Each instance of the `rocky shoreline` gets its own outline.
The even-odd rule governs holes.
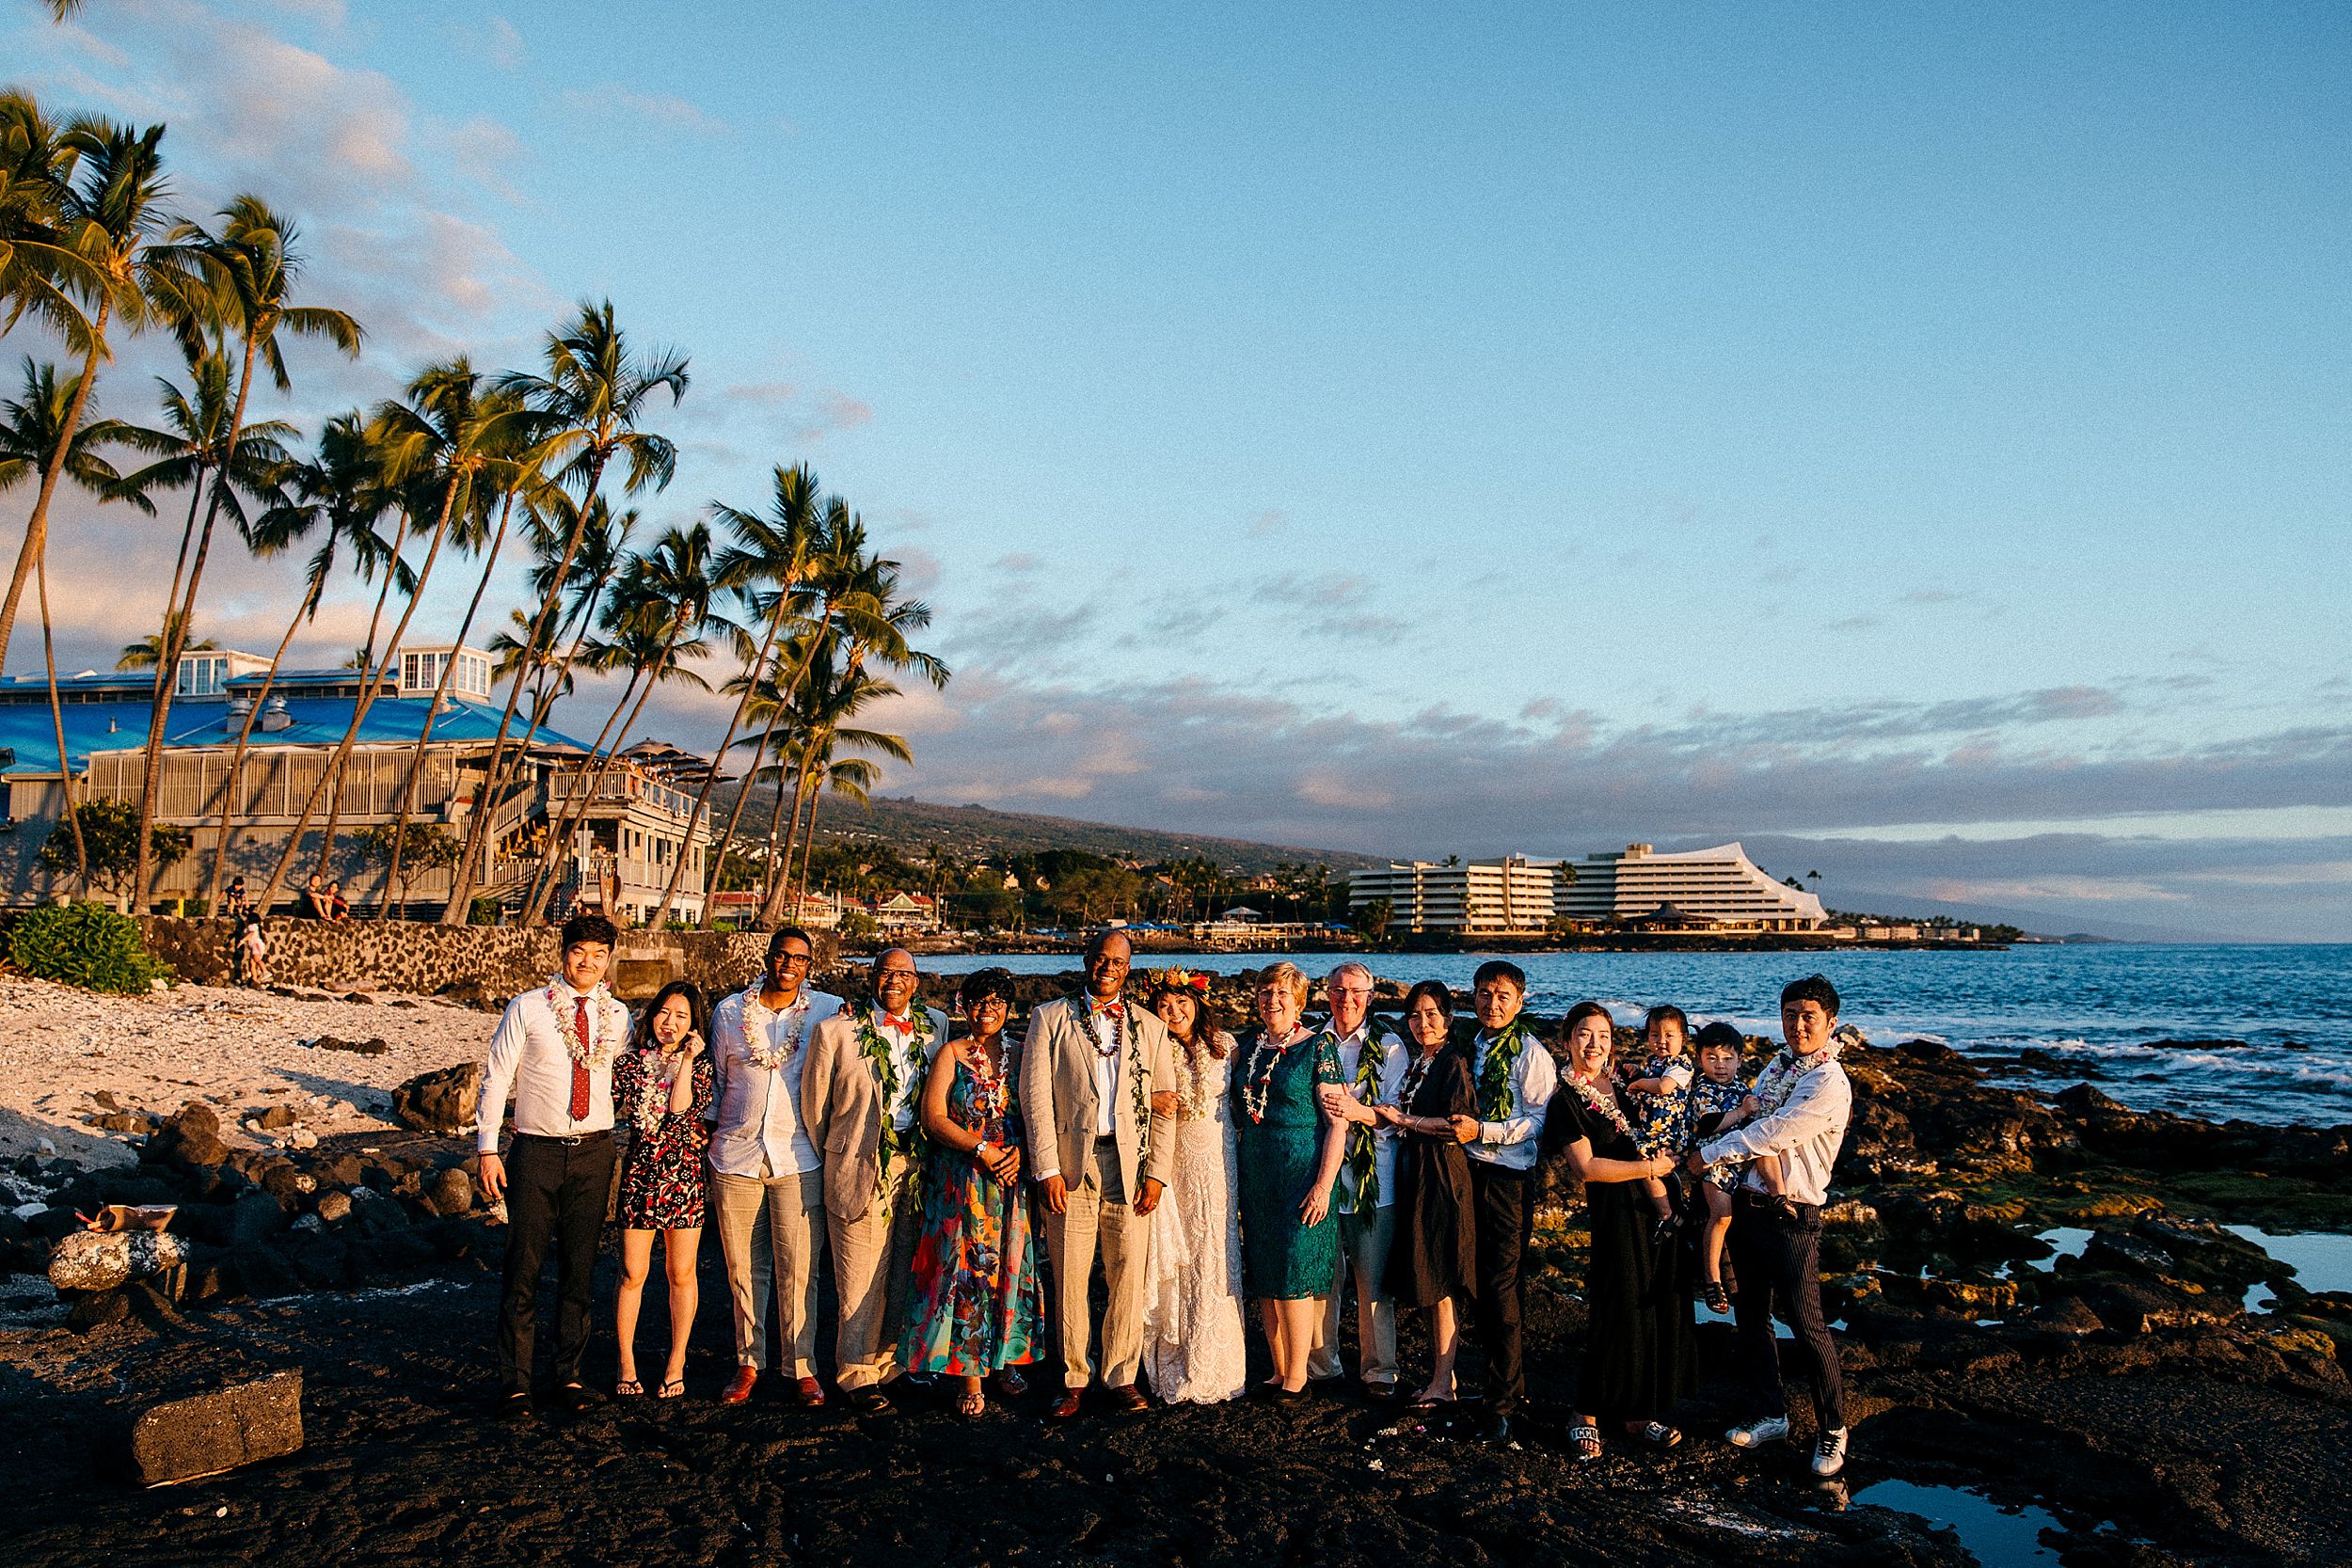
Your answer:
[[[1279,1409],[1248,1402],[1047,1428],[1035,1394],[973,1427],[921,1399],[894,1421],[709,1401],[731,1361],[716,1249],[707,1245],[688,1402],[615,1403],[577,1418],[501,1427],[485,1410],[501,1218],[474,1202],[461,1069],[394,1095],[417,1128],[337,1132],[307,1147],[230,1147],[214,1109],[176,1106],[136,1144],[137,1165],[96,1170],[26,1156],[8,1164],[0,1229],[0,1410],[12,1481],[0,1511],[14,1562],[540,1560],[554,1555],[655,1561],[1463,1561],[1655,1563],[1964,1563],[1963,1542],[1868,1496],[1889,1478],[2047,1510],[2066,1564],[2326,1564],[2352,1536],[2351,1294],[2314,1291],[2226,1225],[2341,1229],[2352,1209],[2352,1131],[2263,1127],[2125,1110],[2086,1084],[2051,1093],[2003,1086],[1948,1048],[1918,1041],[1850,1053],[1858,1102],[1824,1239],[1825,1293],[1847,1358],[1858,1458],[1844,1488],[1801,1482],[1796,1451],[1750,1457],[1714,1440],[1730,1418],[1726,1325],[1701,1322],[1707,1384],[1683,1420],[1692,1439],[1665,1455],[1613,1447],[1599,1466],[1572,1466],[1548,1391],[1572,1384],[1584,1253],[1579,1196],[1557,1184],[1540,1233],[1531,1333],[1532,1418],[1512,1448],[1488,1450],[1437,1418],[1399,1418],[1334,1395]],[[287,1370],[304,1374],[305,1445],[286,1457],[178,1487],[141,1491],[128,1451],[132,1418],[160,1400]],[[46,1277],[86,1214],[105,1204],[178,1206],[167,1231],[110,1279],[118,1237],[70,1243],[97,1266],[58,1295]],[[610,1377],[609,1331],[591,1353],[594,1376]],[[1024,982],[1041,998],[1068,983],[1042,975]]]

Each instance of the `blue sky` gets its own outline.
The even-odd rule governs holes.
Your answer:
[[[513,364],[572,297],[611,294],[634,331],[692,354],[696,387],[667,424],[687,455],[650,521],[760,496],[768,465],[805,459],[860,509],[930,596],[957,680],[892,715],[918,749],[893,793],[1393,853],[1581,853],[1632,837],[1825,846],[1830,901],[1954,904],[2060,924],[2352,940],[2352,633],[2346,633],[2352,21],[2323,7],[1633,8],[527,6],[444,8],[97,0],[66,30],[16,5],[0,53],[46,99],[168,120],[192,208],[251,184],[311,224],[316,296],[352,303],[375,331],[359,367],[305,360],[294,418],[384,395],[404,369],[453,349]],[[169,567],[163,530],[92,514],[61,550],[66,645],[90,660],[142,629],[115,590],[125,553]],[[236,642],[274,642],[284,574],[231,562],[207,619]],[[657,728],[707,743],[724,716],[681,698]],[[322,626],[320,649],[356,643],[358,593]],[[108,411],[135,414],[145,391],[127,362]]]

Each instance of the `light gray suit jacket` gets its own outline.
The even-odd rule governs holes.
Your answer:
[[[881,1135],[885,1113],[874,1067],[862,1053],[856,1037],[857,1019],[866,1004],[850,1004],[817,1025],[810,1039],[801,1083],[802,1123],[821,1153],[826,1207],[845,1223],[861,1219],[873,1208],[880,1176]],[[921,1063],[914,1067],[914,1099],[919,1126],[924,1072],[948,1035],[948,1022],[940,1010],[926,1008],[932,1031]]]
[[[1094,1071],[1099,1049],[1082,1006],[1063,997],[1041,1006],[1032,1014],[1020,1066],[1020,1089],[1030,1172],[1057,1172],[1073,1188],[1096,1172],[1097,1083]],[[1173,1118],[1153,1112],[1148,1116],[1148,1153],[1142,1127],[1136,1121],[1130,1078],[1132,1049],[1122,1049],[1113,1128],[1120,1161],[1121,1190],[1134,1199],[1144,1178],[1168,1183],[1174,1157]],[[1149,1079],[1145,1096],[1176,1088],[1167,1031],[1158,1017],[1128,998],[1126,1011],[1136,1029]]]

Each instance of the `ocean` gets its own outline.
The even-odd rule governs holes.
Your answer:
[[[2117,1100],[2137,1108],[2278,1124],[2335,1125],[2352,1122],[2352,944],[2077,944],[2021,946],[2005,951],[1840,951],[1825,953],[1571,953],[1514,956],[1529,975],[1531,1007],[1554,1017],[1587,997],[1602,1001],[1629,1025],[1652,1003],[1676,1002],[1698,1022],[1726,1018],[1747,1033],[1778,1037],[1777,990],[1788,980],[1818,971],[1830,976],[1843,997],[1842,1017],[1882,1046],[1919,1037],[1943,1041],[1966,1053],[2010,1056],[2029,1047],[2043,1050]],[[1407,983],[1428,977],[1467,989],[1481,955],[1360,955],[1376,974]],[[953,974],[993,963],[1025,974],[1076,968],[1072,957],[959,955],[923,959],[926,969]],[[1220,973],[1261,967],[1284,955],[1233,953],[1152,958]],[[1312,977],[1327,974],[1345,955],[1293,955]],[[2065,1086],[2071,1078],[2036,1073],[2015,1081],[2048,1090]],[[2161,1040],[2241,1041],[2222,1048],[2159,1046]]]

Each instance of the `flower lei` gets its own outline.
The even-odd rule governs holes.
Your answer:
[[[1316,1033],[1295,1028],[1297,1037],[1280,1045],[1274,1045],[1263,1026],[1257,1033],[1246,1069],[1243,1084],[1244,1107],[1253,1124],[1262,1124],[1267,1108],[1272,1075],[1288,1051],[1302,1041],[1318,1037]]]
[[[1138,1170],[1149,1158],[1151,1128],[1150,1093],[1148,1083],[1148,1067],[1142,1047],[1140,1023],[1134,1003],[1124,1002],[1114,1030],[1115,1037],[1119,1034],[1118,1023],[1123,1022],[1124,1039],[1128,1053],[1127,1074],[1133,1123],[1136,1130]],[[1081,1026],[1099,1057],[1114,1057],[1120,1049],[1116,1037],[1111,1051],[1104,1052],[1093,1027],[1094,1013],[1099,1010],[1091,996],[1073,992],[1067,1000],[1071,1017]]]
[[[998,1128],[1009,1110],[1009,1083],[1002,1069],[990,1061],[987,1050],[974,1038],[959,1042],[969,1048],[961,1053],[961,1060],[976,1087],[969,1105],[978,1116],[980,1125],[977,1129],[985,1145],[992,1130]]]
[[[674,1088],[675,1066],[665,1062],[666,1053],[653,1046],[640,1051],[642,1075],[631,1111],[630,1120],[639,1131],[649,1135],[657,1132],[668,1113],[668,1103]],[[657,1069],[669,1064],[673,1069],[665,1076]]]
[[[1375,1128],[1365,1124],[1350,1122],[1343,1164],[1355,1200],[1350,1212],[1359,1215],[1375,1211],[1380,1196]],[[1385,1043],[1402,1044],[1401,1038],[1379,1020],[1367,1015],[1365,1036],[1352,1089],[1358,1101],[1367,1106],[1378,1103],[1380,1069],[1387,1056]]]
[[[766,1007],[760,999],[761,982],[755,979],[740,995],[740,1017],[748,1059],[760,1069],[774,1070],[790,1059],[806,1038],[808,1002],[805,990],[781,1014]],[[771,1022],[780,1017],[789,1018],[794,1012],[802,1015],[802,1026],[789,1034],[780,1050],[769,1033]]]
[[[1198,1119],[1213,1115],[1213,1107],[1206,1093],[1203,1062],[1216,1054],[1214,1039],[1200,1039],[1187,1043],[1176,1041],[1171,1035],[1171,1055],[1177,1080],[1177,1092],[1182,1115],[1187,1119]]]
[[[1477,1090],[1481,1118],[1491,1121],[1508,1119],[1513,1101],[1511,1073],[1523,1053],[1528,1032],[1522,1020],[1516,1017],[1489,1039],[1478,1076]]]
[[[569,1058],[577,1065],[593,1069],[604,1069],[612,1059],[614,1042],[611,1031],[598,1025],[606,1015],[611,997],[600,983],[584,996],[591,1005],[589,1010],[590,1038],[581,1039],[574,1009],[563,1006],[561,981],[551,980],[543,993]]]
[[[1438,1049],[1425,1055],[1416,1053],[1410,1057],[1406,1074],[1401,1084],[1396,1103],[1398,1108],[1408,1115],[1429,1070],[1445,1048],[1441,1045]]]
[[[1834,1036],[1824,1049],[1808,1059],[1799,1057],[1786,1045],[1759,1073],[1752,1090],[1761,1105],[1761,1115],[1779,1110],[1804,1078],[1837,1059],[1843,1041]]]
[[[890,1172],[894,1159],[902,1156],[913,1159],[918,1156],[924,1141],[919,1116],[903,1132],[895,1126],[894,1109],[902,1088],[897,1053],[876,1024],[877,1006],[870,1002],[860,1007],[856,1016],[856,1035],[861,1052],[873,1069],[880,1091],[882,1106],[876,1196],[886,1218],[889,1213]],[[919,1063],[925,1059],[925,1048],[932,1036],[930,1012],[917,1002],[912,1005],[909,1047]]]
[[[1581,1077],[1572,1073],[1565,1076],[1565,1081],[1587,1107],[1607,1119],[1626,1138],[1638,1144],[1638,1139],[1613,1096],[1606,1095]]]

